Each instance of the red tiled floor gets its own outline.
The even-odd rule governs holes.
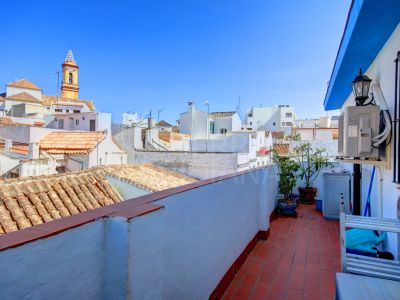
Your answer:
[[[298,218],[292,218],[280,217],[272,222],[270,228],[271,235],[267,241],[259,241],[254,249],[249,255],[225,293],[222,299],[252,299],[256,300],[267,299],[334,299],[335,293],[335,275],[340,269],[339,225],[337,221],[328,221],[323,219],[321,213],[317,212],[314,205],[300,205],[298,209]]]

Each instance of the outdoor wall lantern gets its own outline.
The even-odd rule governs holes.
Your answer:
[[[370,85],[372,80],[367,76],[362,73],[362,69],[360,67],[359,74],[352,82],[353,86],[353,90],[355,95],[355,99],[357,106],[363,106],[366,99],[367,100],[368,98]]]

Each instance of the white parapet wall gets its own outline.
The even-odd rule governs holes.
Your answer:
[[[89,212],[93,220],[83,225],[78,226],[73,222],[85,217],[78,215],[50,222],[45,226],[49,237],[40,238],[45,229],[37,230],[33,227],[22,234],[18,232],[0,236],[0,246],[15,240],[16,246],[10,245],[0,253],[0,265],[3,272],[0,278],[0,299],[7,299],[79,299],[207,299],[239,256],[260,231],[265,232],[269,229],[269,217],[274,208],[277,191],[276,171],[274,167],[268,167],[245,172],[238,174],[196,183],[144,196]],[[18,247],[18,237],[23,240],[31,234],[35,240]],[[141,206],[156,206],[157,210],[143,214]],[[97,218],[95,212],[109,210],[107,217]],[[67,223],[66,231],[57,234],[61,225]],[[149,199],[148,204],[135,204]],[[135,211],[136,215],[130,216],[129,211]]]

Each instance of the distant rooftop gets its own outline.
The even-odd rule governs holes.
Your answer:
[[[42,138],[39,142],[40,149],[48,153],[53,154],[87,154],[93,150],[99,142],[100,142],[104,139],[106,135],[104,132],[86,131],[61,131],[57,132],[53,132],[49,134]]]
[[[11,100],[24,102],[37,103],[41,104],[42,103],[40,100],[25,92],[20,92],[22,93],[19,93],[9,96],[6,97],[7,100]]]
[[[167,189],[195,182],[197,182],[197,180],[179,173],[157,166],[149,164],[141,164],[139,165],[125,165],[103,166],[93,168],[97,171],[102,173],[132,184],[140,188],[153,192],[161,191]]]
[[[21,79],[19,80],[18,80],[8,83],[7,86],[10,87],[24,88],[27,89],[36,90],[40,91],[41,89],[33,83],[30,81],[26,79]]]
[[[232,112],[211,112],[210,115],[211,117],[216,118],[229,117],[237,113],[234,111],[230,111]]]
[[[10,179],[4,179],[0,181],[0,235],[76,214],[115,203],[123,201],[122,195],[107,181],[107,175],[128,183],[132,185],[150,192],[155,192],[195,182],[197,180],[166,169],[148,164],[143,165],[123,165],[101,166],[78,172],[32,177],[22,177]]]
[[[0,183],[0,235],[29,227],[96,208],[104,206],[122,201],[122,197],[111,186],[106,180],[104,176],[99,173],[93,172],[91,173],[84,172],[78,173],[32,177],[25,177],[14,179],[6,179]]]

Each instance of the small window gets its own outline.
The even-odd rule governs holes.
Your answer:
[[[288,118],[292,117],[292,113],[286,113],[286,117]]]
[[[80,111],[78,110],[73,110],[73,113],[80,113]]]
[[[273,126],[277,125],[275,124],[277,123],[273,122]]]
[[[62,112],[62,109],[55,109],[55,112]]]
[[[250,122],[249,125],[252,125],[252,122]]]
[[[68,80],[69,84],[72,84],[73,82],[73,75],[71,71],[69,74],[69,79]]]
[[[226,134],[227,133],[227,129],[225,128],[221,128],[220,130],[220,134]]]
[[[71,111],[68,109],[66,109],[66,113],[69,113]]]
[[[79,120],[77,118],[75,121],[75,125],[79,125]]]

